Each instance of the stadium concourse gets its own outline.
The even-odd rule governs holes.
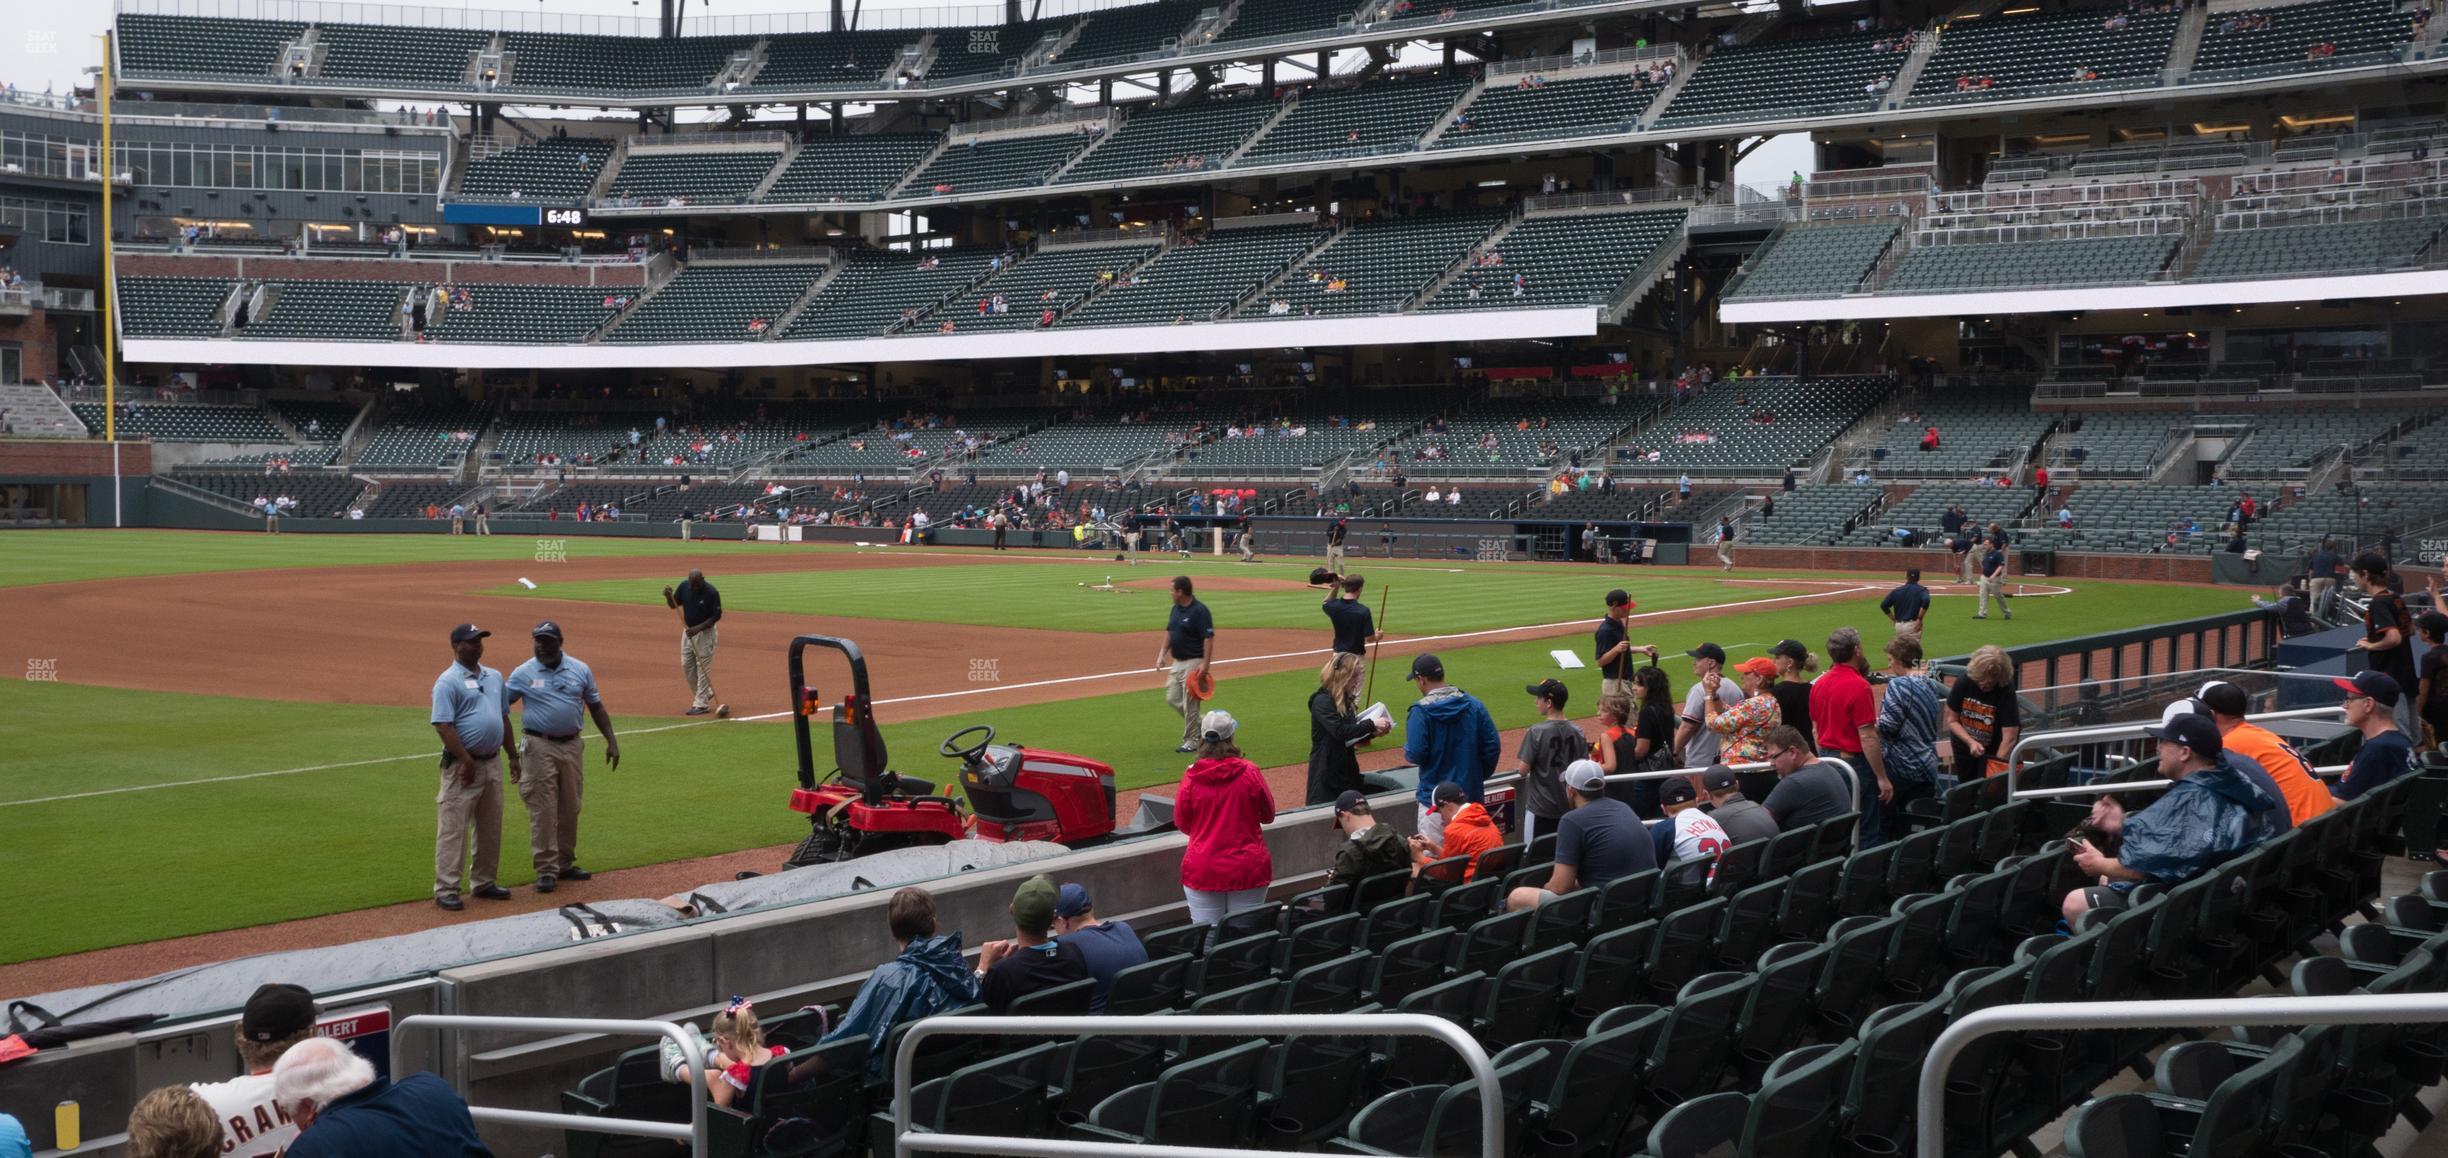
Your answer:
[[[1648,0],[1112,0],[629,15],[229,0],[118,0],[97,69],[0,85],[0,584],[11,588],[0,707],[0,873],[23,887],[0,925],[0,1153],[878,1156],[904,1145],[1052,1154],[1061,1142],[1405,1155],[2385,1158],[2446,1153],[2448,625],[2434,585],[2448,551],[2448,22],[2395,0],[1660,6]]]

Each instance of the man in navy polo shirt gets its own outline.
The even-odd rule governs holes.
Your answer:
[[[431,721],[443,744],[437,811],[435,903],[447,911],[461,911],[460,878],[465,867],[473,896],[503,901],[512,895],[496,884],[502,815],[501,760],[506,756],[514,776],[522,774],[519,753],[504,745],[510,727],[501,672],[481,664],[483,641],[490,633],[471,624],[461,624],[450,632],[456,662],[439,675],[433,687]],[[476,834],[473,863],[466,863],[469,828]]]
[[[1055,902],[1053,931],[1060,943],[1077,948],[1097,986],[1090,1001],[1090,1013],[1104,1012],[1115,977],[1124,970],[1148,962],[1149,954],[1128,922],[1099,920],[1093,911],[1092,897],[1085,886],[1074,882],[1061,885]]]
[[[523,757],[535,773],[519,775],[518,790],[530,816],[531,848],[539,892],[553,892],[560,879],[588,880],[593,874],[576,865],[574,852],[583,793],[583,714],[590,714],[604,739],[607,764],[616,770],[620,757],[618,742],[589,665],[563,652],[562,630],[554,621],[543,621],[532,630],[534,657],[513,670],[505,684],[505,704],[522,704]]]
[[[1172,579],[1173,605],[1168,617],[1166,641],[1155,667],[1168,672],[1166,699],[1169,706],[1182,714],[1184,722],[1179,752],[1196,752],[1202,701],[1194,677],[1206,674],[1215,652],[1213,619],[1207,607],[1195,598],[1193,580],[1183,574]]]
[[[312,1036],[284,1053],[273,1070],[275,1100],[297,1121],[302,1132],[286,1152],[299,1158],[491,1158],[491,1152],[477,1134],[467,1103],[435,1075],[423,1071],[391,1083],[378,1078],[371,1064],[337,1040]]]

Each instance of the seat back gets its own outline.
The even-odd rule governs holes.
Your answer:
[[[1570,988],[1573,1015],[1586,1020],[1634,1000],[1639,994],[1647,961],[1659,924],[1652,920],[1603,933],[1591,939],[1580,953]]]
[[[1839,886],[1837,910],[1843,916],[1871,915],[1883,911],[1891,898],[1888,876],[1902,842],[1891,842],[1873,849],[1857,852],[1847,859]]]
[[[1855,1046],[1850,1042],[1838,1045],[1812,1047],[1785,1056],[1771,1069],[1769,1078],[1750,1099],[1750,1110],[1743,1132],[1742,1153],[1760,1155],[1814,1155],[1834,1153],[1842,1096],[1855,1064]]]
[[[1831,1035],[1847,1032],[1867,1014],[1884,970],[1884,957],[1895,930],[1904,923],[1901,916],[1878,918],[1846,918],[1831,932],[1830,955],[1817,987],[1816,1006],[1820,1020]]]
[[[1905,1000],[1919,999],[1937,991],[1940,972],[1937,965],[1947,923],[1956,903],[1955,897],[1938,892],[1902,904],[1901,921],[1891,936],[1883,970],[1883,980],[1887,989]]]
[[[1300,925],[1287,934],[1280,950],[1279,971],[1287,975],[1321,962],[1341,957],[1353,950],[1363,922],[1359,915],[1347,914]]]
[[[1362,878],[1353,888],[1350,898],[1350,911],[1363,914],[1369,913],[1378,906],[1405,895],[1412,883],[1412,875],[1408,869],[1399,869]]]
[[[1338,958],[1311,965],[1290,975],[1286,982],[1287,1013],[1331,1013],[1346,1012],[1360,1005],[1372,962],[1369,954],[1354,952]]]
[[[1643,1015],[1586,1036],[1576,1042],[1563,1058],[1550,1090],[1539,1103],[1543,1113],[1543,1133],[1553,1136],[1558,1153],[1614,1153],[1613,1141],[1637,1103],[1630,1090],[1631,1081],[1652,1054],[1670,1016],[1666,1011],[1653,1009]]]
[[[1263,934],[1281,932],[1283,906],[1269,901],[1253,907],[1232,912],[1218,923],[1216,937],[1219,943]]]
[[[1428,930],[1435,911],[1436,897],[1422,895],[1390,899],[1370,908],[1358,910],[1363,916],[1363,928],[1359,935],[1361,947],[1371,952],[1382,952],[1395,943]]]
[[[1716,938],[1715,954],[1718,962],[1728,967],[1747,967],[1776,939],[1777,929],[1775,918],[1788,884],[1784,877],[1756,884],[1730,896]]]
[[[2301,1062],[2303,1047],[2300,1039],[2290,1034],[2266,1058],[2219,1085],[2206,1101],[2193,1139],[2192,1152],[2208,1155],[2241,1155],[2259,1153],[2280,1125],[2275,1115],[2281,1081]]]
[[[1285,982],[1269,977],[1263,977],[1247,984],[1206,994],[1190,1003],[1191,1014],[1222,1015],[1250,1015],[1278,1012]],[[1217,1040],[1193,1038],[1183,1052],[1199,1051],[1201,1041],[1210,1042]]]
[[[1560,945],[1576,944],[1586,939],[1591,918],[1597,912],[1601,894],[1597,888],[1582,888],[1553,898],[1533,911],[1534,917],[1528,936],[1528,949],[1536,951]]]
[[[951,1075],[933,1120],[924,1124],[936,1132],[1016,1137],[1041,1135],[1051,1124],[1051,1112],[1043,1091],[1064,1072],[1064,1054],[1069,1044],[1046,1043],[967,1066]]]
[[[1155,958],[1143,964],[1127,968],[1116,974],[1109,993],[1105,1012],[1110,1015],[1137,1015],[1180,1007],[1184,1000],[1187,983],[1194,958],[1185,953]]]
[[[1554,1034],[1561,1021],[1563,992],[1579,950],[1570,944],[1556,946],[1507,962],[1494,974],[1479,1021],[1479,1034],[1483,1041],[1504,1046]]]
[[[1647,919],[1656,914],[1652,903],[1660,870],[1651,869],[1622,877],[1600,886],[1601,896],[1596,924],[1599,929],[1621,928]]]
[[[868,1052],[863,1036],[779,1057],[757,1070],[746,1109],[749,1118],[745,1140],[754,1154],[815,1154],[840,1152],[852,1144],[861,1129],[866,1096],[863,1086]],[[775,1139],[776,1126],[790,1119],[799,1119]],[[794,1073],[809,1073],[806,1080],[792,1081]],[[807,1067],[810,1059],[821,1061],[819,1066]]]
[[[1496,910],[1502,903],[1505,883],[1502,877],[1482,874],[1467,883],[1451,886],[1436,894],[1436,910],[1432,920],[1434,924],[1463,931]]]
[[[1709,888],[1710,895],[1729,896],[1758,882],[1762,877],[1762,870],[1772,842],[1766,837],[1732,845],[1719,854]]]
[[[1856,831],[1860,817],[1860,812],[1848,812],[1817,824],[1818,845],[1811,859],[1815,861],[1844,856],[1854,851]]]
[[[1214,944],[1200,961],[1196,974],[1195,990],[1203,995],[1241,987],[1271,975],[1276,948],[1282,936],[1278,933],[1270,931]]]
[[[1955,826],[1921,830],[1881,848],[1887,868],[1887,896],[1899,897],[1929,891],[1937,886],[1940,868],[1938,858],[1940,847]]]
[[[1466,929],[1458,946],[1454,966],[1458,972],[1492,972],[1521,953],[1536,915],[1534,910],[1522,910],[1477,920]]]
[[[1085,978],[1025,994],[1013,1000],[1006,1013],[1012,1016],[1085,1016],[1088,1012],[1097,985],[1093,978]]]
[[[1152,961],[1176,955],[1187,955],[1194,958],[1203,953],[1214,935],[1213,925],[1192,924],[1152,933],[1144,931],[1138,932],[1141,942]]]
[[[1286,1039],[1270,1058],[1266,1086],[1270,1096],[1270,1130],[1302,1144],[1331,1136],[1353,1115],[1367,1073],[1368,1049],[1365,1041],[1355,1038],[1296,1034]]]
[[[1658,1038],[1648,1066],[1649,1082],[1659,1101],[1670,1104],[1714,1091],[1734,1053],[1735,1025],[1757,979],[1750,975],[1719,973],[1696,978],[1676,995],[1666,1026]]]
[[[1724,899],[1715,899],[1670,913],[1659,921],[1659,929],[1645,972],[1645,980],[1650,993],[1661,997],[1672,994],[1700,973],[1710,959],[1713,937],[1727,903]]]
[[[1845,1117],[1854,1136],[1872,1136],[1894,1143],[1898,1153],[1911,1149],[1910,1135],[1916,1083],[1897,1080],[1898,1075],[1915,1073],[1932,1043],[1949,1022],[1945,1004],[1935,1000],[1914,1005],[1889,1007],[1863,1023],[1858,1038],[1857,1060],[1845,1092]]]
[[[1815,828],[1805,827],[1783,831],[1771,839],[1761,870],[1764,875],[1774,877],[1791,874],[1811,861],[1818,840]]]
[[[1240,1147],[1248,1138],[1255,1115],[1257,1084],[1268,1046],[1264,1041],[1251,1041],[1169,1068],[1158,1079],[1141,1139],[1153,1145],[1228,1148]]]
[[[1757,982],[1740,1017],[1739,1048],[1747,1064],[1761,1064],[1792,1047],[1802,1036],[1808,1024],[1811,997],[1830,951],[1825,945],[1783,945],[1762,955],[1756,975]]]
[[[1789,875],[1775,920],[1776,936],[1783,940],[1819,940],[1835,917],[1837,891],[1846,863],[1842,858],[1828,858],[1804,866]]]
[[[1393,1005],[1442,978],[1457,934],[1448,929],[1434,929],[1395,943],[1375,954],[1375,966],[1367,987],[1368,998],[1380,1004]]]

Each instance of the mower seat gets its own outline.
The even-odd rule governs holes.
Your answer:
[[[886,783],[888,763],[887,749],[869,706],[853,695],[834,705],[832,715],[835,763],[842,780],[858,788],[867,804],[874,805],[891,786]]]

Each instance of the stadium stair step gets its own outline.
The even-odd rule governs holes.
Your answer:
[[[1233,166],[1289,116],[1302,100],[1301,96],[1297,94],[1279,103],[1276,110],[1222,160],[1222,165],[1227,168]]]
[[[1937,50],[1939,38],[1935,26],[1928,26],[1923,28],[1905,62],[1896,73],[1886,96],[1886,105],[1890,108],[1900,108],[1909,97],[1912,88]]]
[[[947,135],[937,145],[922,157],[885,192],[885,199],[889,200],[900,197],[920,175],[930,169],[952,145],[951,138]],[[1087,152],[1094,152],[1093,146]]]
[[[803,147],[801,143],[794,141],[784,147],[776,162],[746,196],[745,200],[751,203],[761,202],[797,156]]]
[[[2173,85],[2179,83],[2190,74],[2197,59],[2207,25],[2208,5],[2193,5],[2185,8],[2178,24],[2171,53],[2162,75],[2163,84]]]
[[[1669,243],[1661,247],[1629,282],[1630,287],[1614,300],[1604,313],[1609,322],[1620,322],[1679,264],[1689,247],[1688,233],[1678,231]]]
[[[759,339],[771,340],[788,331],[801,313],[820,296],[826,287],[841,274],[847,263],[838,261],[831,264],[824,274],[813,281],[801,295],[787,310],[782,313]]]
[[[1263,283],[1250,293],[1218,313],[1216,317],[1229,317],[1247,303],[1263,299],[1276,288],[1291,281],[1325,250],[1350,231],[1350,226],[1346,225],[1322,236],[1316,244],[1295,259],[1281,272]]]
[[[1688,82],[1700,69],[1699,63],[1687,60],[1677,66],[1676,75],[1661,89],[1643,112],[1640,119],[1640,127],[1644,130],[1651,128],[1670,106]]]
[[[1419,151],[1426,151],[1433,148],[1438,139],[1486,88],[1486,80],[1483,74],[1472,83],[1421,138],[1415,147]]]

